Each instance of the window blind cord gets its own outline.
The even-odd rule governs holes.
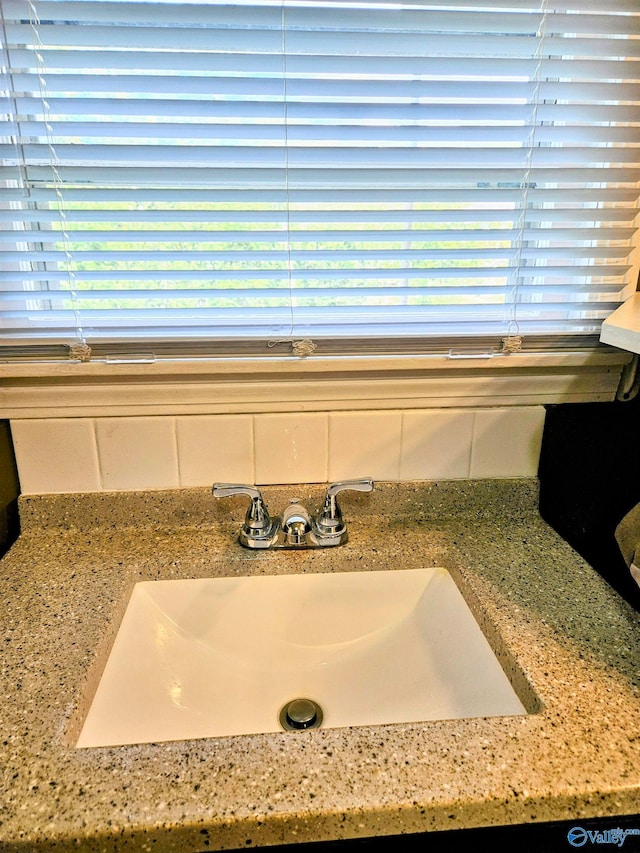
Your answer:
[[[536,50],[534,56],[536,61],[529,134],[526,143],[526,157],[522,188],[522,192],[512,275],[512,286],[507,301],[507,310],[505,320],[507,328],[507,336],[503,343],[503,352],[507,353],[520,351],[522,345],[518,320],[518,303],[520,296],[521,266],[523,262],[524,237],[525,233],[533,164],[533,154],[536,138],[542,76],[542,66],[544,59],[543,48],[546,34],[548,18],[548,0],[542,0],[540,7],[541,20],[537,36]]]
[[[63,181],[59,171],[60,162],[53,139],[53,129],[47,91],[46,74],[46,66],[43,55],[44,47],[40,35],[40,19],[34,0],[28,0],[29,22],[33,35],[35,48],[34,53],[37,63],[37,76],[40,99],[43,112],[43,121],[53,180],[53,186],[61,230],[67,280],[72,310],[75,322],[76,342],[69,347],[69,358],[83,362],[90,360],[91,350],[86,341],[81,320],[76,278],[74,269],[65,199],[63,191]]]
[[[293,338],[295,329],[295,322],[292,265],[291,234],[291,204],[289,180],[289,135],[288,116],[287,61],[287,28],[286,5],[285,0],[282,1],[281,8],[282,48],[283,91],[283,118],[285,189],[286,219],[287,238],[286,242],[287,272],[289,292],[289,302],[290,322],[289,337]]]

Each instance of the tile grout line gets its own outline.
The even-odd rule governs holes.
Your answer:
[[[172,416],[173,428],[174,449],[176,456],[176,465],[177,471],[178,487],[181,488],[183,484],[182,479],[182,474],[180,460],[180,451],[178,437],[178,426],[177,422],[178,418],[176,416]]]
[[[471,433],[471,437],[467,464],[466,479],[472,479],[472,473],[475,460],[476,434],[478,410],[473,408],[472,412],[473,416],[473,421]]]
[[[91,418],[92,430],[93,438],[97,461],[100,486],[100,491],[105,491],[103,464],[98,438],[97,423],[98,418]]]
[[[256,452],[255,425],[256,415],[252,414],[250,417],[251,425],[251,456],[252,484],[256,485],[256,474],[257,470],[256,461]]]
[[[329,483],[329,441],[330,419],[330,413],[328,412],[324,414],[326,419],[325,424],[325,432],[326,444],[325,448],[324,471],[324,482]]]
[[[398,470],[398,482],[404,482],[403,474],[405,469],[404,460],[405,425],[405,417],[407,413],[406,410],[399,410],[400,416],[400,426],[399,447]]]

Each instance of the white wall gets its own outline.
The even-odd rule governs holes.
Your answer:
[[[216,415],[179,415],[13,419],[11,423],[22,493],[29,494],[211,486],[214,481],[272,484],[326,482],[363,475],[386,481],[536,476],[545,414],[543,406],[513,406],[502,408],[427,409]]]

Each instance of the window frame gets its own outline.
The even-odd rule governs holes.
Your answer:
[[[97,344],[88,364],[80,351],[56,346],[31,347],[26,355],[20,347],[0,347],[0,381],[8,411],[37,412],[97,412],[109,405],[109,411],[135,412],[188,411],[279,411],[317,409],[453,406],[502,405],[612,399],[630,357],[626,353],[600,345],[594,338],[583,352],[575,349],[578,337],[563,340],[527,339],[525,352],[513,351],[494,336],[475,339],[443,340],[381,339],[374,341],[356,337],[348,348],[329,339],[316,340],[316,351],[305,356],[296,351],[297,340],[222,342],[215,349],[196,343],[174,345],[143,340]],[[97,389],[102,388],[103,399],[96,401]],[[145,400],[132,399],[142,391]]]

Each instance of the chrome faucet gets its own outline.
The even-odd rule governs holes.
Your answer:
[[[341,545],[347,541],[347,529],[336,497],[341,491],[348,490],[368,492],[373,491],[374,483],[371,478],[334,482],[327,489],[322,509],[313,518],[297,497],[293,498],[283,512],[281,518],[271,517],[260,491],[256,486],[214,483],[212,490],[214,497],[220,498],[239,494],[246,495],[252,499],[238,538],[241,545],[251,549],[306,549]]]

